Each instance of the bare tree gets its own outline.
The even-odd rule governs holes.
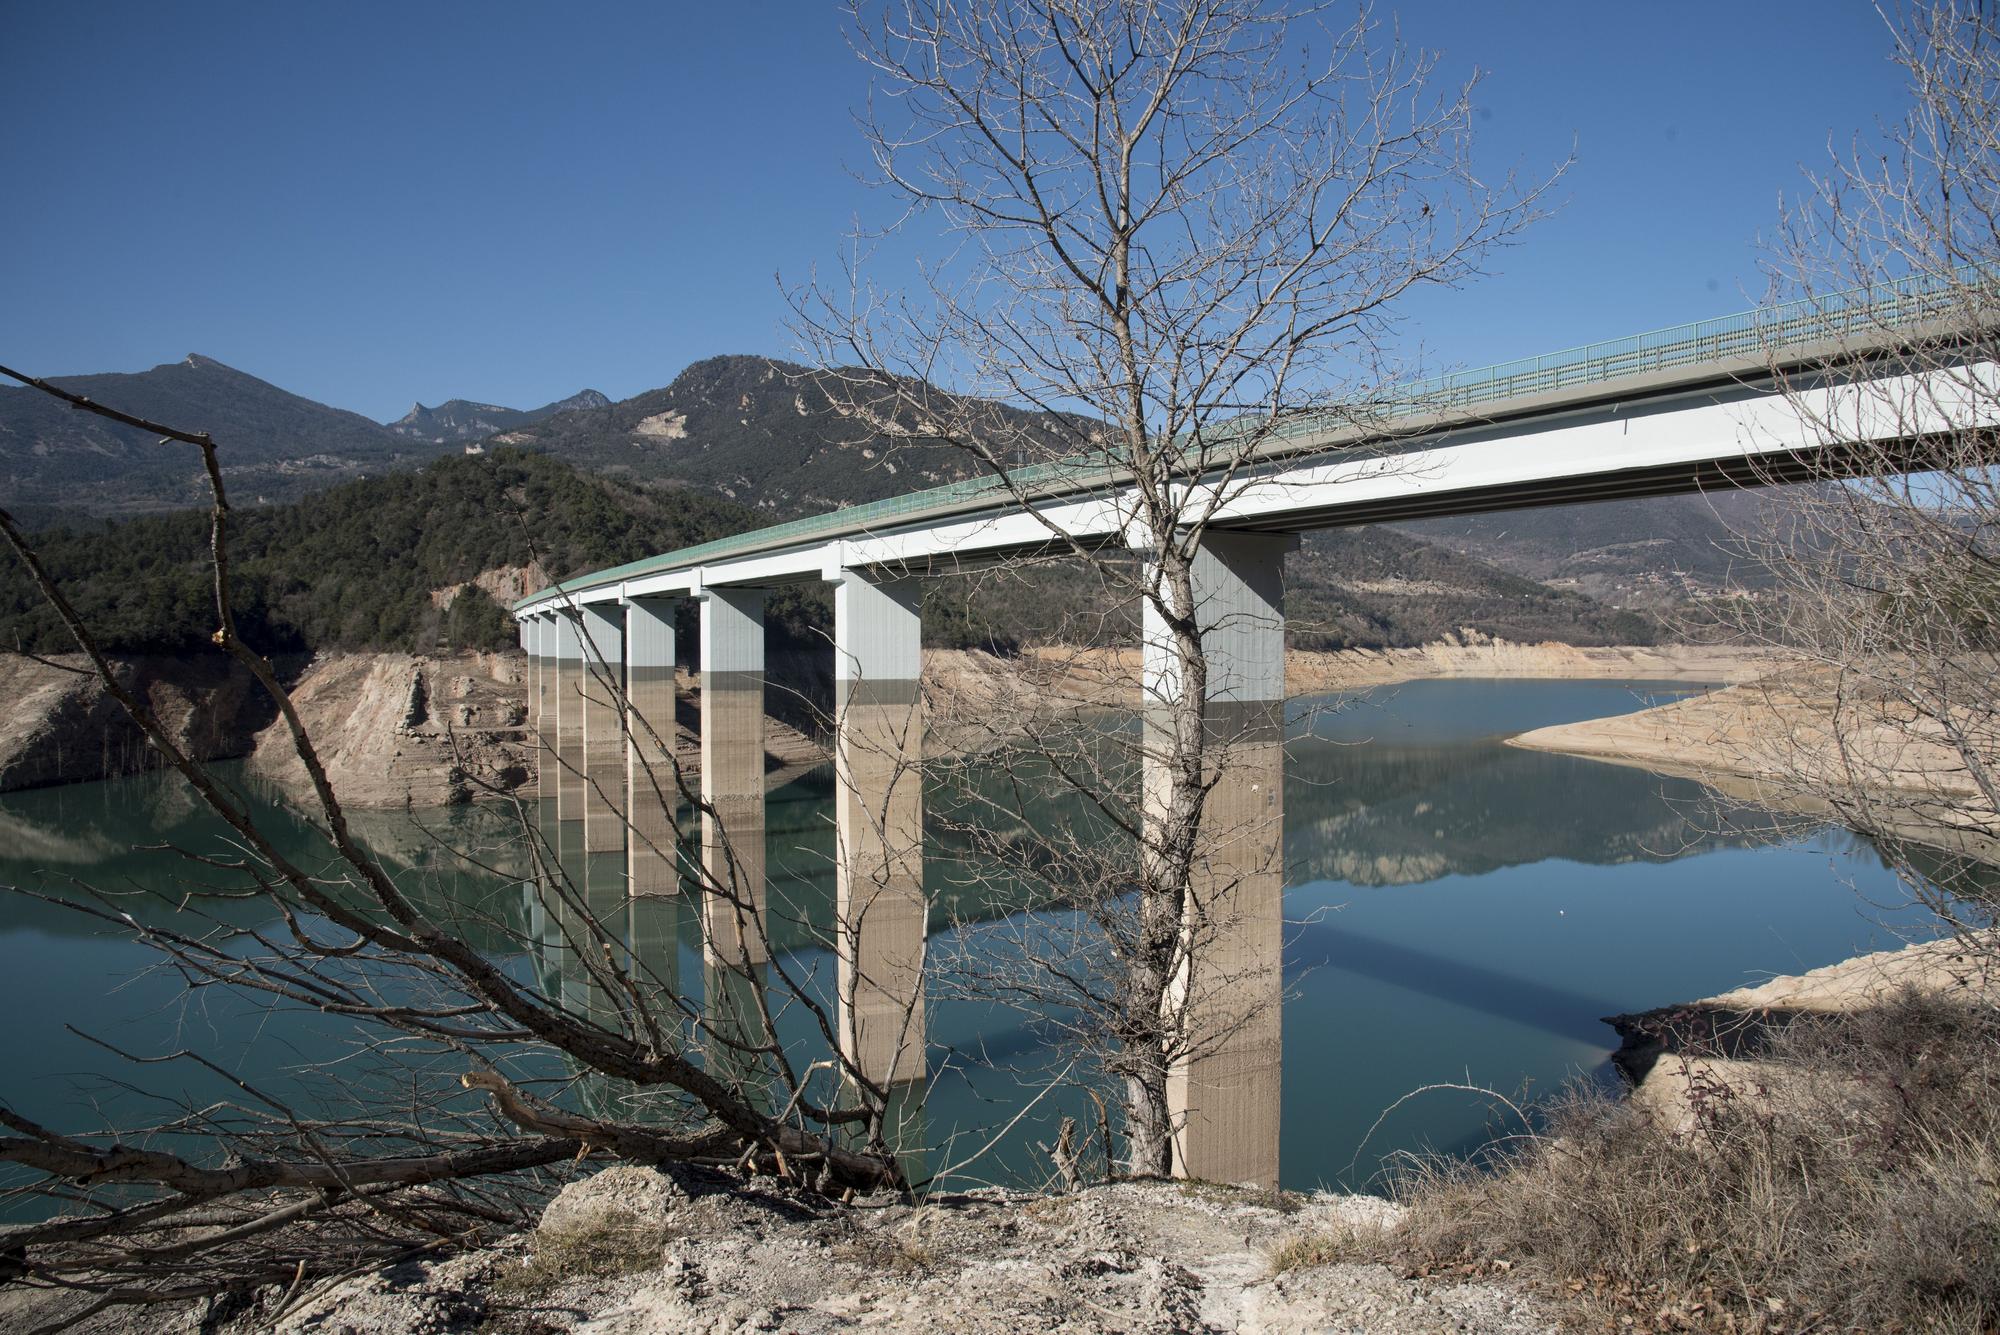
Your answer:
[[[147,944],[190,990],[226,989],[264,1007],[312,1012],[352,1026],[310,1106],[248,1083],[199,1051],[115,1054],[143,1065],[174,1061],[200,1067],[234,1091],[217,1103],[183,1106],[165,1119],[92,1131],[43,1126],[0,1104],[0,1161],[26,1173],[7,1182],[19,1214],[49,1217],[0,1227],[8,1278],[88,1294],[92,1305],[159,1302],[269,1285],[294,1296],[343,1271],[517,1227],[543,1184],[524,1173],[594,1156],[774,1174],[832,1194],[908,1186],[883,1127],[884,1091],[842,1059],[825,993],[780,951],[733,854],[720,871],[706,870],[698,841],[677,830],[652,850],[681,868],[696,901],[722,906],[703,920],[735,919],[734,952],[710,945],[735,1007],[706,1006],[677,980],[671,945],[652,952],[633,930],[623,885],[609,898],[567,864],[519,802],[508,837],[490,846],[435,838],[447,864],[522,894],[471,905],[433,894],[369,848],[356,833],[284,682],[235,625],[227,498],[216,443],[205,434],[136,418],[1,366],[0,374],[200,454],[212,492],[209,550],[215,647],[251,674],[273,704],[310,781],[314,845],[303,850],[230,783],[191,756],[119,675],[14,518],[0,510],[0,532],[110,695],[232,835],[233,851],[188,850],[188,875],[170,894],[85,885],[71,890],[19,888]],[[593,653],[589,687],[618,706],[622,729],[644,732],[651,762],[634,784],[640,801],[707,809],[667,739],[674,723],[625,708],[624,681]],[[832,1055],[813,1061],[779,1041],[778,1016],[802,1014]],[[626,815],[628,838],[658,840],[631,821],[623,791],[597,797]]]
[[[1771,323],[1795,339],[1801,326],[1820,331],[1829,351],[1810,366],[1779,371],[1782,390],[1810,429],[1812,480],[1767,506],[1768,525],[1738,535],[1772,587],[1720,607],[1729,629],[1798,658],[1798,668],[1761,684],[1729,767],[1754,776],[1760,797],[1837,821],[1874,839],[1917,896],[1957,928],[1989,943],[1998,899],[1991,866],[2000,856],[2000,480],[1994,471],[2000,396],[2000,19],[1990,4],[1944,0],[1882,12],[1912,99],[1908,114],[1856,143],[1787,208],[1773,267],[1774,287],[1791,301],[1774,309]]]
[[[1232,767],[1260,764],[1277,741],[1269,718],[1247,730],[1221,725],[1209,646],[1220,627],[1196,582],[1217,518],[1301,423],[1328,427],[1391,391],[1390,341],[1401,299],[1422,286],[1458,284],[1538,214],[1549,181],[1486,180],[1471,156],[1474,82],[1438,85],[1436,64],[1360,12],[1342,26],[1240,0],[852,0],[852,44],[878,78],[863,124],[878,186],[916,217],[939,224],[953,247],[909,292],[876,291],[852,265],[841,284],[815,283],[793,294],[799,326],[836,404],[875,434],[958,449],[1027,515],[1054,489],[1093,480],[1127,487],[1121,546],[1110,551],[1049,523],[1041,559],[1065,559],[1150,646],[1142,729],[1120,733],[1080,722],[1037,686],[1011,699],[1020,711],[994,731],[1027,737],[1016,795],[1054,783],[1086,804],[1078,823],[1039,828],[1005,784],[959,807],[973,878],[1005,870],[1045,912],[1021,927],[1035,938],[977,955],[978,983],[1035,1011],[1077,1016],[1069,1030],[1118,1082],[1128,1172],[1163,1175],[1173,1168],[1169,1080],[1178,1063],[1227,1041],[1248,1010],[1220,1020],[1192,997],[1252,992],[1276,971],[1275,940],[1255,947],[1261,958],[1219,965],[1214,942],[1232,935],[1235,888],[1275,873],[1276,838],[1232,828],[1216,797]],[[1050,631],[1072,646],[1104,642],[1082,613]],[[1080,662],[1057,663],[1045,675],[1072,678]]]

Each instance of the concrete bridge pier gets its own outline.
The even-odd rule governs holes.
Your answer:
[[[541,702],[539,691],[541,660],[541,619],[537,617],[522,617],[517,622],[520,644],[524,654],[523,690],[525,717],[525,739],[528,745],[529,762],[538,781],[540,777],[539,739],[541,724]]]
[[[554,615],[555,667],[554,752],[558,819],[565,824],[583,822],[585,812],[585,771],[582,694],[583,660],[577,612],[564,608]]]
[[[530,673],[528,687],[530,710],[529,739],[536,782],[538,821],[547,828],[557,819],[557,769],[553,761],[555,717],[556,629],[551,614],[542,613],[523,619],[530,646]]]
[[[923,1080],[926,1073],[923,977],[928,907],[924,892],[922,768],[923,722],[919,685],[921,662],[921,585],[913,578],[877,580],[851,570],[828,573],[835,579],[836,936],[839,1031],[843,1052],[865,1077],[880,1084]]]
[[[608,860],[598,855],[622,854],[625,846],[626,770],[623,693],[625,676],[624,609],[616,603],[595,603],[582,606],[580,623],[583,657],[580,687],[583,707],[584,801],[584,851],[592,859],[593,885],[614,878],[622,884],[625,870],[623,857]]]
[[[705,941],[708,955],[728,968],[747,969],[766,959],[764,936],[758,926],[765,908],[766,876],[764,767],[765,593],[761,588],[703,587],[698,592],[700,637],[702,842]]]
[[[1296,540],[1286,536],[1216,533],[1205,539],[1193,572],[1197,612],[1209,677],[1205,720],[1210,790],[1203,813],[1203,839],[1193,874],[1194,913],[1187,942],[1188,963],[1175,985],[1174,1001],[1186,1007],[1189,1054],[1168,1073],[1168,1099],[1176,1125],[1174,1171],[1184,1177],[1275,1186],[1278,1170],[1281,1050],[1284,728],[1284,634],[1282,560]],[[1146,820],[1159,821],[1166,795],[1160,743],[1182,689],[1169,635],[1150,602],[1143,618]]]
[[[626,687],[630,719],[624,759],[629,821],[627,836],[627,876],[630,893],[634,898],[675,894],[679,881],[675,815],[681,795],[671,750],[676,734],[675,637],[676,600],[640,596],[626,600]]]

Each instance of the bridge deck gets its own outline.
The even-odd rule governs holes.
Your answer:
[[[1626,415],[1697,403],[1704,405],[1775,395],[1774,373],[1816,365],[1828,358],[1890,351],[1920,337],[1962,296],[1912,279],[1899,285],[1771,306],[1413,382],[1378,402],[1307,414],[1267,432],[1255,455],[1261,471],[1289,476],[1315,461],[1418,452],[1447,440],[1460,447],[1519,430],[1528,419],[1556,430],[1610,404]],[[958,531],[1020,511],[1017,491],[1038,506],[1065,501],[1069,508],[1114,495],[1128,477],[1110,456],[1094,455],[1012,469],[1008,479],[982,476],[810,516],[575,577],[517,602],[517,615],[545,611],[567,598],[586,602],[617,595],[636,580],[654,586],[765,556],[804,558],[840,541],[866,540],[884,559],[915,554],[903,538],[948,527]],[[1598,473],[1564,464],[1484,488],[1403,488],[1404,494],[1261,506],[1220,524],[1291,530],[1584,500],[1662,494],[1773,478],[1763,463],[1726,449],[1711,459],[1680,459]],[[727,575],[781,580],[811,577],[818,567],[812,559],[757,561]],[[997,540],[976,545],[998,551],[1010,544]]]

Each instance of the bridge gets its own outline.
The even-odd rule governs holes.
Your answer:
[[[1949,328],[1952,314],[1935,287],[1911,284],[1748,312],[1413,383],[1385,400],[1297,418],[1259,437],[1246,468],[1183,480],[1190,511],[1213,510],[1195,573],[1210,673],[1209,701],[1252,746],[1210,798],[1209,812],[1238,828],[1230,924],[1209,947],[1233,981],[1230,998],[1202,999],[1227,1037],[1173,1072],[1177,1172],[1216,1180],[1276,1183],[1282,858],[1283,557],[1304,530],[1801,480],[1889,451],[1919,468],[1929,434],[1990,426],[2000,368],[1988,362],[1942,368],[1901,355]],[[1020,468],[785,523],[573,578],[515,604],[530,665],[532,725],[554,763],[556,816],[599,858],[622,853],[625,891],[634,897],[677,892],[671,808],[654,794],[673,772],[660,743],[673,737],[676,608],[698,604],[704,940],[715,959],[755,968],[764,877],[764,603],[770,588],[815,580],[834,588],[837,981],[840,1044],[858,1069],[886,1084],[922,1079],[924,941],[920,589],[924,576],[1066,547],[1145,549],[1131,478],[1108,452]],[[1170,649],[1150,621],[1141,634],[1148,692],[1173,691]]]

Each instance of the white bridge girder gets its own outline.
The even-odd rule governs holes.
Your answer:
[[[1770,385],[1671,387],[1493,421],[1463,418],[1436,429],[1338,445],[1340,453],[1245,472],[1222,483],[1190,482],[1182,513],[1209,512],[1214,528],[1280,532],[1679,491],[1788,477],[1799,455],[1828,452],[1830,427],[1844,440],[1877,445],[1947,430],[2000,427],[2000,368],[1989,362],[1945,372],[1891,375],[1839,386],[1782,392]],[[942,564],[984,562],[1068,545],[1134,545],[1133,492],[1123,490],[1043,501],[1026,508],[1008,498],[990,508],[874,532],[864,530],[598,584],[585,575],[566,592],[551,589],[521,605],[522,615],[568,599],[583,604],[633,597],[698,594],[704,587],[757,587],[827,578],[827,570],[917,572]]]

